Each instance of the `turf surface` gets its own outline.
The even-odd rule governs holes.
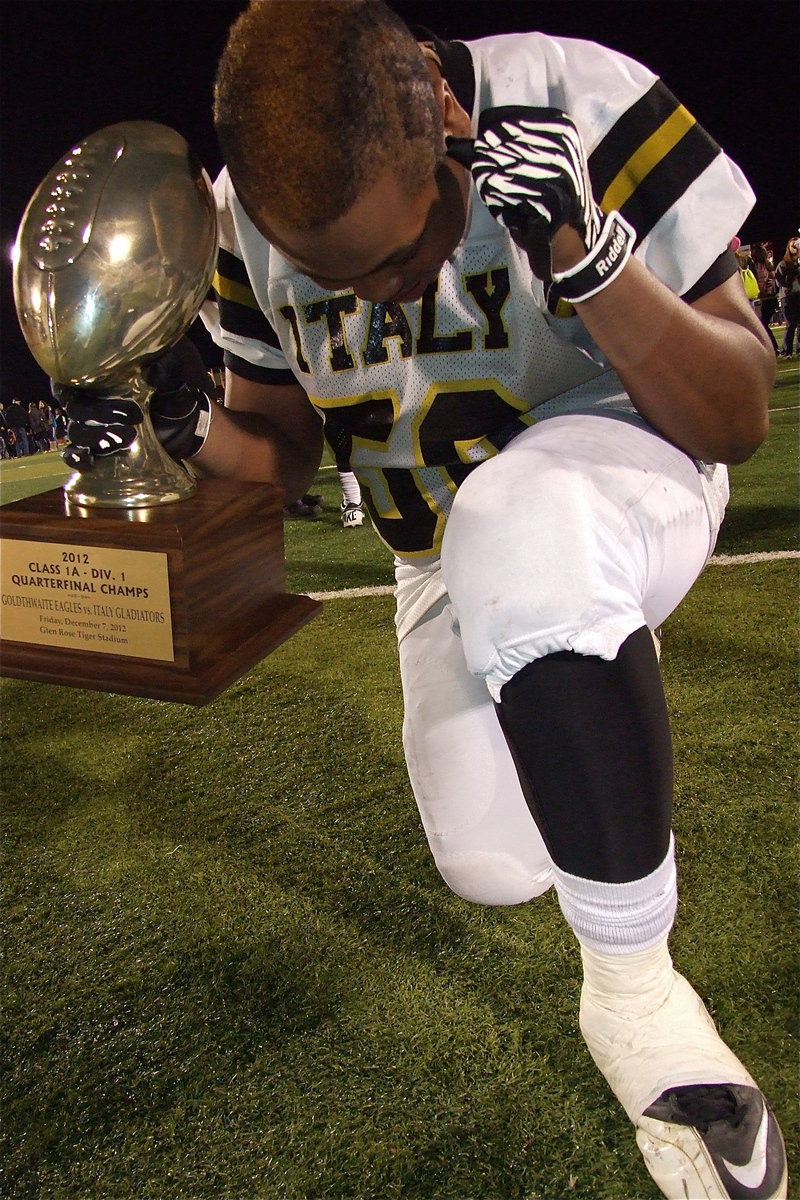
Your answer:
[[[429,859],[403,768],[391,596],[328,600],[321,616],[204,710],[19,681],[4,681],[4,1039],[4,1196],[34,1200],[528,1200],[654,1200],[657,1194],[636,1152],[630,1127],[591,1063],[577,1030],[578,956],[551,892],[530,906],[496,911],[472,907],[446,891]],[[677,752],[676,827],[681,892],[672,952],[777,1108],[797,1170],[796,944],[796,561],[778,560],[710,566],[665,629],[663,667]],[[734,496],[719,553],[796,549],[797,363],[782,365],[769,441],[750,462],[733,471]],[[392,582],[387,555],[369,530],[341,531],[335,472],[318,476],[327,507],[320,520],[287,524],[288,579],[293,589],[324,590]],[[3,490],[24,467],[3,463]]]

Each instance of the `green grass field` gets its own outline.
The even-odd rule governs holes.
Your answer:
[[[4,823],[4,1197],[37,1200],[654,1200],[658,1195],[638,1156],[631,1127],[593,1066],[578,1032],[579,955],[551,892],[529,906],[485,911],[449,894],[429,858],[403,767],[391,595],[330,598],[319,617],[205,709],[6,679],[2,684]],[[665,630],[663,669],[673,721],[677,777],[675,820],[681,900],[672,946],[676,963],[707,1001],[723,1033],[760,1081],[780,1117],[798,1179],[796,677],[797,562],[786,558],[738,559],[744,553],[797,550],[797,361],[781,365],[768,442],[750,462],[732,471],[734,496],[717,551],[735,561],[711,564]],[[322,469],[317,487],[327,499],[322,518],[286,524],[289,588],[319,592],[392,583],[389,556],[369,530],[341,531],[335,471]],[[1,465],[0,484],[5,502],[58,482],[64,467],[54,453]]]

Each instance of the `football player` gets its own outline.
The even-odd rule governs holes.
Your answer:
[[[599,45],[531,33],[446,43],[423,31],[416,38],[382,0],[256,0],[234,24],[218,71],[214,117],[227,166],[215,184],[222,230],[215,304],[203,316],[226,355],[228,407],[212,409],[168,355],[156,367],[155,421],[173,454],[212,474],[279,482],[289,503],[307,491],[319,464],[323,437],[355,473],[375,529],[396,557],[398,634],[405,706],[404,743],[410,777],[436,864],[448,885],[468,900],[493,905],[524,903],[554,885],[566,921],[580,943],[584,974],[579,1023],[590,1053],[633,1124],[646,1165],[667,1197],[784,1197],[787,1185],[782,1134],[755,1080],[719,1035],[696,992],[672,965],[667,943],[678,900],[671,820],[672,760],[666,708],[652,632],[679,604],[712,552],[727,497],[726,466],[750,457],[765,436],[775,357],[741,290],[735,257],[726,249],[754,202],[743,174],[651,70]],[[70,396],[77,458],[116,447],[81,421],[80,396]],[[131,409],[115,419],[129,430],[139,418]]]

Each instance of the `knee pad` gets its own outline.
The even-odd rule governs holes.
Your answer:
[[[455,894],[468,901],[487,906],[515,905],[525,903],[546,891],[554,881],[550,868],[543,868],[538,876],[532,875],[524,863],[505,853],[486,850],[471,850],[446,853],[432,847],[437,868],[446,884]]]
[[[590,477],[576,475],[560,456],[541,450],[523,457],[490,460],[464,482],[455,500],[442,546],[442,566],[469,669],[484,681],[496,701],[502,685],[532,659],[565,650],[612,659],[625,637],[645,623],[636,587],[637,568],[619,534],[619,520]]]
[[[706,563],[724,502],[724,479],[707,479],[688,456],[644,428],[597,416],[575,414],[544,420],[518,436],[498,456],[482,464],[459,487],[444,534],[441,559],[444,579],[458,624],[469,669],[484,681],[496,701],[502,686],[530,661],[563,651],[612,660],[627,637],[641,626],[658,627],[680,602]]]

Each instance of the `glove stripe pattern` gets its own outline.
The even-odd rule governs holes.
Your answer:
[[[473,176],[483,201],[497,219],[508,227],[517,225],[510,204],[530,206],[548,223],[551,238],[563,224],[570,224],[578,230],[588,248],[593,245],[599,234],[597,207],[591,192],[585,155],[578,132],[570,119],[556,109],[501,109],[487,110],[481,117],[483,129],[476,143]]]
[[[153,429],[160,443],[175,460],[192,458],[202,448],[210,428],[213,404],[204,391],[206,371],[198,352],[186,338],[142,369],[143,381],[151,388],[149,408]],[[51,392],[67,413],[69,443],[62,453],[65,463],[80,471],[90,470],[94,459],[124,452],[133,444],[144,416],[143,409],[131,395],[108,393],[51,382]]]
[[[517,235],[521,245],[527,249],[538,274],[542,240],[549,242],[565,223],[579,232],[587,251],[586,257],[568,271],[552,274],[554,295],[572,303],[589,299],[611,283],[626,265],[635,243],[635,229],[615,211],[606,216],[593,197],[586,157],[580,136],[570,117],[556,109],[510,107],[486,110],[481,116],[471,169],[480,195],[494,217]]]

